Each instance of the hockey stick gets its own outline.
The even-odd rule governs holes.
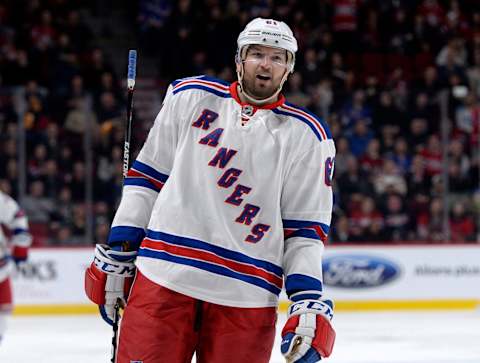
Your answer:
[[[136,66],[137,54],[136,50],[129,50],[127,80],[127,113],[125,137],[124,144],[123,167],[123,178],[125,179],[129,170],[130,158],[130,146],[131,136],[133,105],[133,97],[135,85],[136,71]],[[120,308],[123,308],[123,303],[121,299],[117,299],[114,310],[112,329],[113,329],[112,342],[111,363],[116,363],[116,356],[120,315]]]

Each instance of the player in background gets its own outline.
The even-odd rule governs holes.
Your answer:
[[[30,247],[32,239],[29,231],[27,218],[24,212],[19,206],[16,201],[6,194],[0,191],[0,225],[4,228],[0,228],[0,345],[6,329],[6,316],[11,313],[13,303],[10,276],[13,267],[12,259],[15,264],[25,261],[28,255],[28,248]],[[5,228],[11,236],[8,240],[2,229]]]
[[[116,298],[126,299],[131,280],[135,277],[121,322],[117,363],[190,362],[195,352],[199,363],[268,363],[274,341],[278,298],[284,284],[291,304],[288,310],[288,320],[282,332],[282,352],[288,361],[300,363],[316,362],[330,355],[336,336],[331,324],[333,305],[323,292],[321,264],[323,245],[329,230],[332,208],[332,179],[335,147],[326,123],[311,113],[287,102],[281,92],[283,85],[294,68],[297,43],[290,28],[281,21],[258,18],[251,21],[239,35],[235,60],[238,80],[231,84],[205,76],[175,80],[169,87],[162,107],[143,147],[125,179],[122,199],[112,224],[108,245],[97,245],[94,261],[86,272],[85,288],[90,299],[100,305],[103,318],[111,324]]]

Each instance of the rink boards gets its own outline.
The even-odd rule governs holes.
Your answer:
[[[343,246],[327,247],[324,254],[323,264],[325,292],[336,301],[336,311],[435,309],[474,309],[480,307],[480,246],[468,245],[369,245],[365,246]],[[14,314],[65,314],[94,313],[98,309],[86,299],[83,287],[84,271],[91,262],[93,250],[89,248],[36,248],[31,251],[29,262],[16,271],[13,279],[15,306]],[[284,311],[288,303],[286,297],[281,295],[280,309]]]

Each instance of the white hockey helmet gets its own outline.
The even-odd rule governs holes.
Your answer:
[[[236,60],[239,64],[244,58],[249,45],[263,45],[283,49],[287,51],[288,57],[288,68],[289,72],[293,72],[295,60],[295,54],[298,49],[297,42],[290,27],[284,22],[271,19],[255,18],[248,23],[243,31],[239,35],[237,41],[237,58]]]

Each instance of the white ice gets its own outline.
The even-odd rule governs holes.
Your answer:
[[[335,315],[334,321],[337,334],[337,340],[332,357],[325,361],[329,363],[480,363],[480,311],[445,312],[440,312],[344,313],[340,312]],[[0,348],[0,363],[109,363],[111,329],[98,316],[90,315],[82,316],[14,316],[9,319],[9,329]],[[277,338],[270,363],[284,363],[279,352],[279,342]],[[279,319],[278,331],[286,318],[282,315]]]

